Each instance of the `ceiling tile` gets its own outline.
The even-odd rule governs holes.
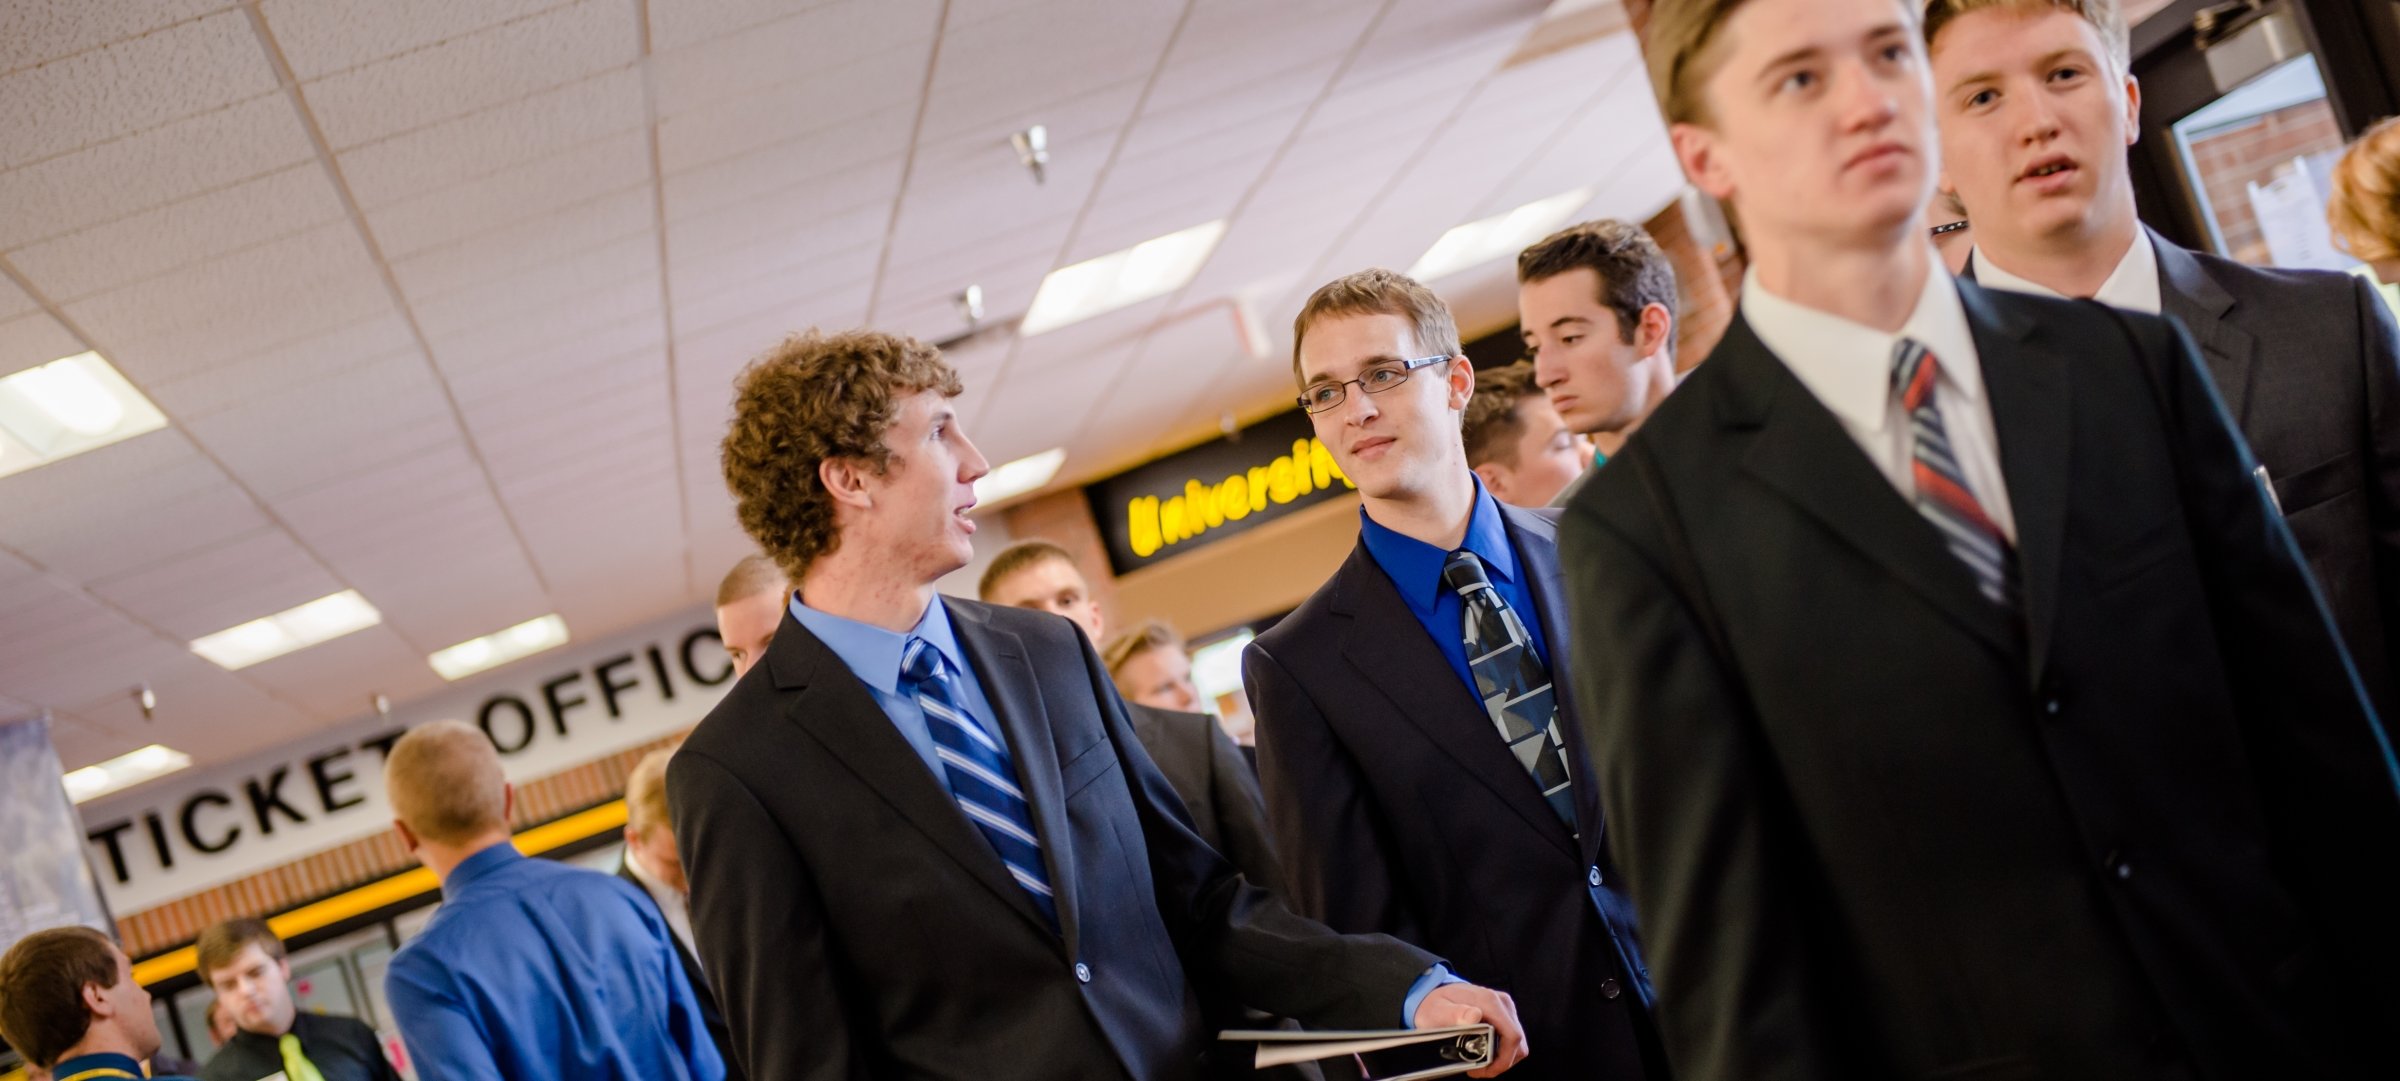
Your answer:
[[[0,217],[0,248],[12,248],[103,222],[313,159],[314,149],[287,96],[276,91],[132,135],[0,173],[0,203],[13,209]]]
[[[411,300],[420,301],[506,278],[509,274],[607,246],[626,237],[655,232],[656,216],[652,191],[646,184],[602,195],[514,225],[392,261],[392,271]]]
[[[841,64],[848,58],[913,52],[920,58],[915,66],[920,77],[942,6],[935,0],[839,0],[747,29],[683,47],[654,42],[653,77],[660,116],[675,116],[712,102],[772,90],[799,71]]]
[[[418,50],[559,6],[569,0],[263,0],[257,6],[297,76],[305,81],[367,64],[372,61]]]
[[[334,377],[360,364],[404,353],[423,361],[424,355],[408,325],[397,313],[388,312],[321,334],[266,348],[176,377],[148,383],[144,388],[161,408],[179,420],[188,422],[231,408],[252,397],[296,384]]]
[[[640,72],[629,68],[548,90],[517,101],[339,152],[340,168],[362,208],[370,211],[449,186],[488,176],[611,134],[641,127],[645,113]]]
[[[824,6],[826,0],[655,0],[647,5],[651,24],[652,48],[660,52],[677,49],[708,39],[749,29],[809,8]]]
[[[49,314],[37,312],[0,323],[0,377],[82,352],[88,347]]]
[[[319,165],[303,164],[22,249],[11,254],[11,261],[54,302],[63,303],[345,218],[339,195]]]
[[[340,591],[343,587],[281,528],[268,528],[237,537],[221,545],[89,584],[90,592],[179,640],[190,641]]]
[[[17,167],[272,91],[278,83],[245,14],[236,10],[221,12],[0,78],[0,169]]]
[[[36,64],[54,61],[232,6],[231,0],[155,0],[139,4],[98,4],[83,0],[17,0],[0,8],[0,73],[10,73]]]
[[[638,129],[609,134],[502,171],[369,211],[368,220],[386,257],[396,259],[483,234],[550,211],[644,183],[650,176],[648,138]]]
[[[638,59],[636,7],[621,0],[581,0],[575,3],[305,83],[301,90],[331,146],[340,150],[508,102],[633,63]]]

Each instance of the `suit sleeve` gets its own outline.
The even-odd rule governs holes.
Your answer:
[[[422,1081],[477,1081],[505,1076],[492,1055],[478,1020],[465,1006],[440,971],[418,971],[425,965],[397,960],[386,972],[386,996],[417,1076]]]
[[[350,1024],[345,1026],[351,1041],[355,1043],[355,1050],[365,1060],[372,1081],[400,1081],[400,1077],[383,1051],[382,1041],[372,1026],[359,1019],[342,1018]]]
[[[1795,808],[1748,705],[1749,695],[1711,649],[1688,603],[1658,563],[1600,514],[1589,490],[1567,510],[1560,551],[1572,601],[1568,668],[1585,711],[1580,733],[1597,774],[1616,855],[1640,916],[1643,942],[1659,995],[1657,1017],[1668,1054],[1681,1081],[1840,1081],[1867,1075],[1864,1067],[1842,1060],[1821,988],[1810,979],[1823,959],[1802,914],[1817,889]],[[1611,462],[1609,469],[1634,469],[1639,463]]]
[[[1204,728],[1213,802],[1226,858],[1252,882],[1271,893],[1284,895],[1281,872],[1269,835],[1263,797],[1253,772],[1230,737],[1211,717]]]
[[[2174,440],[2183,500],[2240,722],[2262,793],[2279,872],[2347,973],[2351,1002],[2377,1004],[2386,1018],[2400,1011],[2400,995],[2384,975],[2400,955],[2400,933],[2389,914],[2400,909],[2400,773],[2294,539],[2253,476],[2254,462],[2180,326],[2160,321],[2142,323],[2144,360],[2152,366]]]
[[[2384,633],[2382,667],[2395,699],[2381,704],[2387,710],[2400,711],[2400,330],[2377,288],[2362,279],[2355,284],[2359,312],[2362,361],[2369,426],[2368,513],[2380,623]],[[2387,733],[2400,719],[2385,716]]]
[[[667,774],[673,826],[689,877],[693,934],[731,1033],[741,1072],[748,1077],[826,1081],[856,1081],[868,1075],[853,1042],[851,1021],[837,985],[818,890],[802,860],[744,782],[716,761],[686,748],[673,757]],[[694,1009],[693,1039],[708,1042]]]
[[[1244,682],[1258,731],[1262,790],[1287,886],[1284,895],[1295,910],[1345,932],[1382,932],[1409,942],[1424,941],[1423,924],[1402,888],[1403,877],[1382,817],[1376,812],[1359,765],[1333,736],[1330,727],[1307,694],[1266,650],[1254,643],[1244,650]]]
[[[1125,776],[1145,840],[1158,907],[1187,969],[1202,981],[1227,990],[1242,1004],[1323,1029],[1378,1029],[1392,1027],[1414,980],[1440,958],[1382,935],[1342,935],[1294,913],[1272,894],[1245,880],[1191,828],[1184,805],[1134,735],[1123,702],[1090,643],[1081,634],[1071,634],[1082,653],[1088,679]]]

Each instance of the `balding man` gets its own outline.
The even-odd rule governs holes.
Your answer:
[[[762,555],[753,554],[739,561],[721,582],[716,599],[715,613],[722,643],[732,661],[736,677],[746,672],[763,656],[783,617],[793,589],[786,575],[773,561]]]
[[[492,744],[482,730],[458,721],[437,721],[414,728],[395,744],[385,764],[387,787],[402,840],[443,885],[444,901],[424,930],[393,957],[386,978],[386,994],[419,1077],[429,1081],[457,1078],[507,1078],[511,1081],[722,1081],[726,1073],[660,915],[635,886],[599,872],[523,857],[511,845],[508,824],[513,797]]]

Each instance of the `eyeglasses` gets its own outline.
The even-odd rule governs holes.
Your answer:
[[[1297,400],[1305,411],[1312,414],[1328,411],[1341,405],[1346,399],[1348,386],[1355,384],[1369,394],[1379,394],[1397,387],[1406,382],[1414,371],[1453,359],[1449,354],[1373,365],[1363,370],[1360,376],[1352,380],[1320,382],[1307,387]]]
[[[1963,219],[1949,223],[1931,227],[1930,234],[1937,237],[1969,228],[1969,221]]]

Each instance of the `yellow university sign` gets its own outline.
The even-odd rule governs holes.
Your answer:
[[[1305,415],[1295,410],[1255,424],[1234,438],[1215,440],[1093,484],[1086,492],[1104,536],[1114,570],[1123,573],[1219,539],[1304,506],[1354,489],[1325,446],[1315,438]]]

